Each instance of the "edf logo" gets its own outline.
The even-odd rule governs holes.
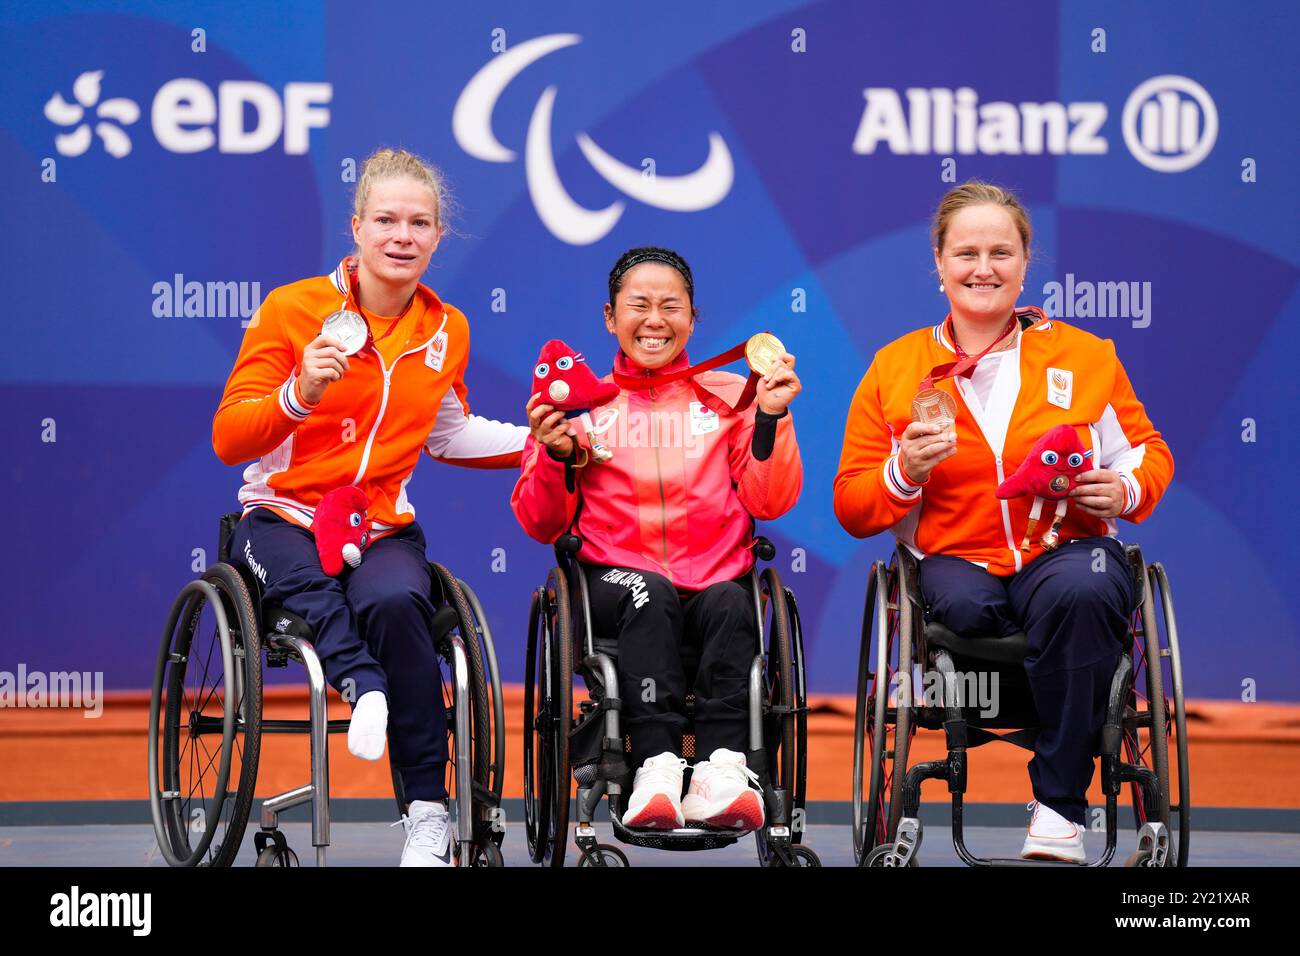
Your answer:
[[[1170,173],[1187,170],[1201,162],[1209,153],[1217,139],[1218,119],[1215,104],[1205,89],[1190,78],[1176,75],[1163,75],[1148,79],[1137,87],[1128,98],[1122,116],[1122,130],[1128,148],[1137,160],[1153,170]]]
[[[196,153],[216,147],[220,153],[248,154],[266,151],[283,137],[285,154],[298,155],[308,153],[310,130],[328,127],[330,115],[325,106],[332,100],[332,84],[292,82],[285,85],[283,97],[272,88],[256,81],[224,81],[218,84],[216,94],[202,80],[179,77],[164,84],[153,97],[150,115],[155,140],[166,150],[176,153]],[[65,130],[55,136],[55,147],[62,156],[78,156],[86,152],[93,142],[92,128],[111,157],[122,158],[130,153],[133,145],[125,128],[139,119],[139,106],[125,97],[100,101],[102,70],[83,72],[73,83],[73,103],[68,102],[56,91],[43,107],[46,118]],[[245,109],[252,110],[253,127],[245,128]]]

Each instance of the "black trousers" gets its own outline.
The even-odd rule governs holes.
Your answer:
[[[1031,648],[1024,665],[1041,728],[1028,769],[1035,799],[1075,823],[1086,824],[1086,792],[1094,772],[1094,760],[1113,676],[1129,630],[1129,618],[1135,600],[1129,563],[1119,542],[1107,536],[1076,540],[1043,555],[1012,576],[1000,578],[960,558],[938,555],[926,557],[920,564],[920,587],[929,619],[938,621],[960,636],[1008,634],[1024,630]]]
[[[646,759],[667,751],[680,755],[688,687],[682,663],[682,647],[692,644],[700,649],[700,663],[694,680],[696,752],[699,759],[707,759],[717,747],[743,752],[748,750],[748,674],[758,650],[756,614],[747,578],[719,583],[697,592],[679,592],[664,576],[634,569],[587,565],[593,632],[603,637],[617,637],[623,725],[632,742],[632,769],[639,768]]]

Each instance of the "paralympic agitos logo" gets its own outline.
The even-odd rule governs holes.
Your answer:
[[[551,85],[543,91],[533,110],[525,137],[524,168],[528,190],[540,220],[558,239],[577,246],[596,242],[611,231],[627,207],[620,199],[601,209],[587,209],[570,197],[557,172],[551,138],[552,114],[558,87]],[[623,164],[597,145],[585,132],[575,138],[583,155],[601,177],[626,196],[656,208],[681,212],[699,211],[715,205],[729,193],[734,179],[734,167],[729,149],[719,133],[710,132],[708,156],[697,170],[682,176],[646,175],[642,169]],[[507,85],[529,65],[555,51],[581,42],[577,34],[557,34],[534,38],[499,53],[474,75],[462,92],[453,110],[452,127],[457,142],[466,153],[480,160],[503,163],[515,161],[517,154],[497,141],[490,124],[494,106]]]

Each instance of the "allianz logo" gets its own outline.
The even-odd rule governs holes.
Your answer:
[[[300,155],[308,152],[310,130],[329,126],[332,85],[328,83],[287,82],[282,93],[257,81],[221,81],[215,90],[196,78],[177,78],[164,83],[153,96],[148,116],[155,140],[167,151],[180,154],[201,152],[216,147],[220,153],[245,154],[264,152],[282,141],[285,154]],[[73,83],[71,102],[58,90],[44,103],[44,116],[62,131],[55,135],[55,147],[60,155],[74,157],[88,152],[97,135],[106,153],[120,159],[132,153],[132,141],[127,129],[140,119],[140,105],[122,97],[101,99],[104,69],[82,72]],[[251,126],[245,120],[246,112],[251,118]]]
[[[1103,155],[1110,146],[1102,131],[1109,115],[1104,102],[981,102],[974,88],[911,88],[901,91],[886,87],[865,88],[865,107],[851,147],[855,153],[869,155],[881,148],[898,155],[961,154],[1006,155]],[[1201,85],[1185,76],[1163,75],[1144,80],[1128,97],[1121,116],[1121,129],[1127,148],[1140,163],[1155,171],[1169,173],[1185,171],[1199,164],[1211,152],[1218,134],[1218,114],[1213,99]]]

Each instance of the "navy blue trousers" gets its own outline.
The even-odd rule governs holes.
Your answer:
[[[1134,599],[1131,571],[1121,544],[1111,537],[1079,539],[1042,555],[1013,576],[1002,578],[962,559],[936,554],[920,562],[920,586],[929,620],[940,622],[960,636],[1026,633],[1031,650],[1024,663],[1041,728],[1028,769],[1035,799],[1076,823],[1086,824],[1086,793],[1094,772],[1094,759],[1105,714],[1111,680],[1125,646]]]
[[[388,736],[391,758],[401,773],[407,800],[438,800],[446,798],[445,769],[448,758],[446,716],[441,687],[441,673],[431,634],[431,622],[435,609],[431,600],[432,572],[427,561],[425,536],[416,522],[366,548],[357,569],[346,568],[338,578],[323,572],[312,533],[264,508],[256,508],[237,524],[231,546],[232,560],[248,563],[250,557],[265,573],[263,600],[301,616],[314,632],[313,643],[329,683],[353,704],[373,689],[386,693],[389,713]]]

